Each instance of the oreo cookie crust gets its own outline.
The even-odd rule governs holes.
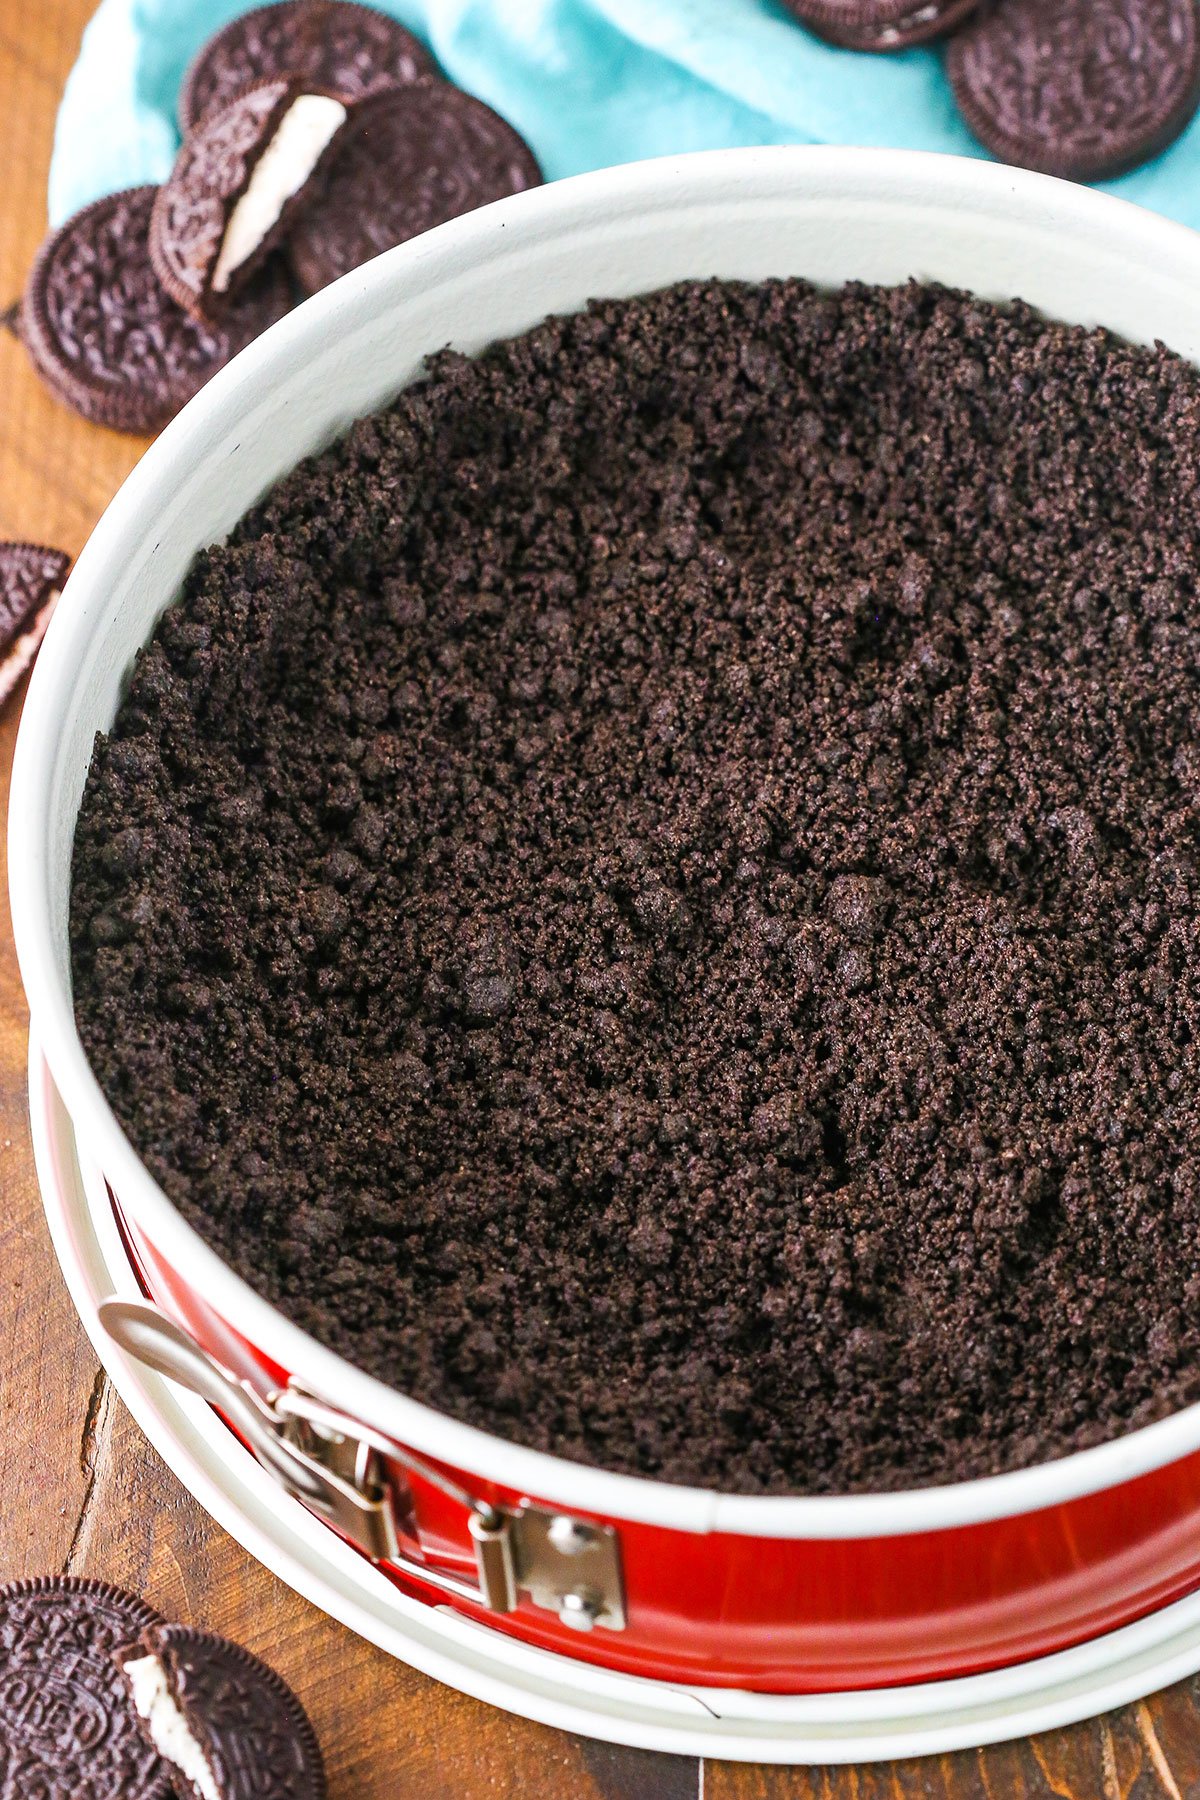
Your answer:
[[[179,1625],[154,1624],[141,1632],[138,1644],[124,1648],[117,1658],[129,1697],[148,1741],[170,1761],[180,1800],[315,1800],[325,1800],[327,1788],[322,1752],[310,1722],[296,1695],[276,1672],[248,1651],[213,1633]]]
[[[168,1768],[144,1739],[112,1656],[133,1636],[161,1623],[154,1611],[133,1595],[104,1583],[65,1577],[20,1581],[0,1589],[0,1794],[22,1800],[172,1800],[173,1792]]]
[[[954,29],[975,12],[981,0],[784,0],[797,17],[813,31],[839,47],[869,52],[897,51],[925,43]]]
[[[309,295],[376,255],[424,231],[485,204],[542,183],[541,171],[531,150],[507,122],[478,99],[446,84],[426,82],[372,97],[355,108],[329,164],[322,191],[304,211],[289,239],[288,253],[293,273]]]
[[[78,815],[70,919],[74,1006],[83,1045],[120,1122],[168,1196],[232,1266],[305,1330],[402,1392],[499,1435],[609,1469],[749,1493],[880,1491],[995,1474],[1099,1443],[1200,1398],[1200,515],[1200,372],[1181,357],[934,287],[816,289],[705,282],[591,307],[470,357],[443,355],[390,406],[296,469],[196,564],[137,667],[111,733],[98,742]]]
[[[147,186],[104,197],[74,216],[46,240],[33,266],[22,302],[21,333],[36,368],[60,399],[90,420],[128,432],[147,433],[161,428],[233,355],[291,308],[291,290],[283,268],[272,262],[217,325],[191,318],[164,290],[151,265],[148,238],[156,188]]]
[[[180,127],[185,138],[211,113],[227,105],[244,88],[274,79],[299,79],[316,91],[329,91],[349,104],[383,88],[403,85],[437,72],[434,62],[417,39],[390,16],[350,0],[283,0],[278,4],[258,8],[233,19],[204,45],[185,74],[179,104]]]
[[[199,317],[218,317],[265,262],[312,191],[311,186],[346,120],[346,107],[332,94],[315,92],[298,79],[278,79],[246,90],[227,106],[212,115],[184,142],[171,175],[158,192],[151,216],[149,243],[154,268],[169,295],[184,309]]]
[[[1191,121],[1200,98],[1200,18],[1195,0],[1006,0],[988,9],[951,41],[946,64],[956,102],[974,136],[1000,160],[1053,175],[1087,181],[1118,175],[1166,148]]]
[[[32,663],[43,638],[71,561],[65,553],[27,542],[0,542],[0,705],[8,698]]]

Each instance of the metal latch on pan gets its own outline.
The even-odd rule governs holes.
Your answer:
[[[529,1504],[503,1509],[471,1495],[439,1469],[314,1397],[294,1382],[265,1396],[227,1371],[185,1331],[149,1303],[115,1300],[103,1301],[98,1312],[106,1332],[120,1348],[160,1374],[180,1383],[219,1409],[259,1461],[295,1497],[326,1520],[373,1561],[389,1562],[434,1589],[503,1614],[515,1611],[522,1593],[575,1629],[623,1629],[626,1622],[619,1540],[615,1529]],[[394,1495],[384,1476],[384,1458],[429,1482],[467,1509],[478,1582],[432,1566],[406,1552],[396,1529],[396,1504],[407,1497]]]

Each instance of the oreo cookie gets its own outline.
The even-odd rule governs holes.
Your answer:
[[[62,552],[29,542],[0,542],[0,706],[6,701],[33,662],[44,635],[70,565],[70,558]]]
[[[133,433],[157,431],[232,356],[289,309],[293,297],[282,265],[270,263],[216,324],[193,319],[165,292],[151,265],[148,243],[151,215],[158,189],[146,186],[109,195],[81,211],[48,238],[34,263],[22,302],[21,335],[41,376],[59,397],[88,419]]]
[[[190,1627],[154,1622],[141,1631],[137,1642],[122,1649],[116,1659],[128,1696],[148,1743],[169,1765],[181,1800],[325,1800],[327,1788],[323,1758],[313,1728],[297,1697],[277,1673],[244,1649],[215,1634]]]
[[[1200,99],[1200,28],[1196,0],[1008,0],[991,6],[950,44],[947,67],[956,101],[974,136],[1000,160],[1051,174],[1081,180],[1095,180],[1124,172],[1166,147],[1189,123]]]
[[[124,1642],[162,1623],[155,1612],[135,1596],[105,1583],[62,1577],[16,1582],[0,1590],[0,1796],[41,1800],[171,1800],[173,1790],[169,1769],[146,1740],[112,1657]]]
[[[261,7],[234,19],[206,43],[185,74],[179,104],[180,127],[185,138],[213,112],[221,109],[248,86],[279,78],[298,78],[314,91],[329,91],[348,104],[384,88],[400,86],[437,72],[432,60],[417,39],[390,16],[348,0],[281,0],[280,4]]]
[[[150,217],[149,246],[153,266],[168,294],[185,310],[199,317],[219,318],[237,293],[243,290],[282,239],[347,118],[347,107],[331,93],[310,91],[301,80],[280,78],[246,90],[226,107],[213,114],[184,143],[170,177],[159,191]]]
[[[304,211],[289,239],[288,255],[297,282],[309,295],[388,248],[480,206],[541,183],[542,175],[533,153],[510,125],[478,99],[444,83],[423,83],[371,97],[356,107],[340,139],[320,193]]]
[[[980,0],[785,0],[797,17],[812,30],[836,46],[870,52],[896,51],[924,43],[953,30],[977,10]]]

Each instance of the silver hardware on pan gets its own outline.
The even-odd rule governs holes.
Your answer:
[[[573,1628],[623,1630],[626,1620],[619,1538],[615,1529],[527,1503],[501,1508],[472,1495],[437,1468],[316,1397],[294,1382],[265,1396],[229,1372],[180,1327],[149,1303],[112,1299],[99,1306],[101,1324],[120,1349],[218,1407],[257,1458],[290,1493],[323,1518],[372,1560],[387,1562],[440,1591],[499,1613],[514,1612],[523,1594]],[[395,1491],[385,1472],[384,1458],[433,1485],[468,1510],[468,1531],[474,1548],[477,1581],[433,1567],[406,1551],[397,1532],[396,1515],[411,1514],[411,1495]]]

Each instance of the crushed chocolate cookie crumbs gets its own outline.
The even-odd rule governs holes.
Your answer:
[[[558,319],[474,359],[444,353],[418,385],[287,478],[196,566],[139,662],[112,733],[98,741],[77,831],[71,932],[79,1029],[115,1112],[172,1199],[241,1274],[324,1342],[432,1406],[530,1445],[621,1470],[752,1493],[885,1489],[987,1474],[1080,1448],[1161,1416],[1200,1395],[1200,611],[1200,372],[1177,356],[930,286],[826,292],[787,282],[690,285]]]

